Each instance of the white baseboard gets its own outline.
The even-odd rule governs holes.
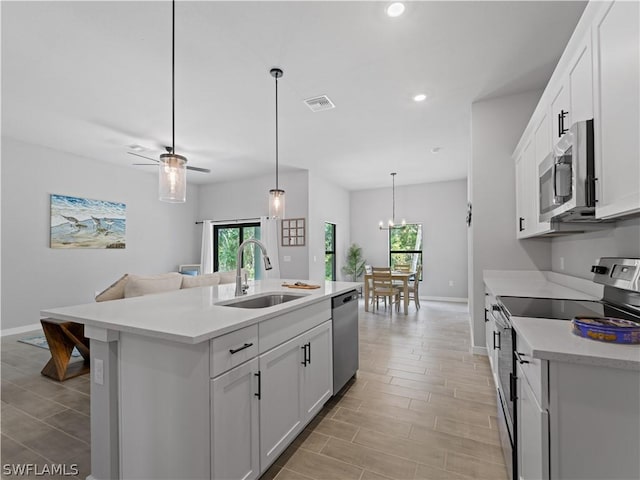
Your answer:
[[[471,353],[477,355],[482,355],[486,356],[488,355],[486,347],[484,347],[473,346],[470,350]]]
[[[14,335],[37,330],[43,331],[40,323],[35,323],[37,324],[33,324],[20,327],[16,327],[7,329],[0,330],[0,337]]]
[[[426,297],[420,296],[421,301],[423,299],[427,301],[438,301],[449,302],[464,303],[468,303],[468,298],[458,297],[446,297],[424,296]]]

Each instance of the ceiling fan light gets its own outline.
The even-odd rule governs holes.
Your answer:
[[[159,200],[171,203],[184,203],[186,200],[186,165],[187,161],[186,157],[176,154],[165,154],[160,155],[159,172]]]
[[[284,218],[285,212],[285,191],[280,189],[271,189],[269,192],[269,217],[274,218]]]

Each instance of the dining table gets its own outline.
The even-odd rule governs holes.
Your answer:
[[[409,281],[416,272],[408,271],[391,271],[392,280],[395,281],[402,282],[403,299],[404,309],[404,314],[408,315],[409,299]],[[371,281],[373,277],[373,273],[364,273],[364,290],[365,312],[369,311],[370,288]]]

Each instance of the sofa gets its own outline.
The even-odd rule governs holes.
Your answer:
[[[167,292],[187,288],[191,288],[209,286],[214,286],[220,284],[234,283],[236,278],[236,271],[234,270],[194,276],[190,275],[185,275],[175,272],[153,275],[145,275],[125,274],[112,284],[101,292],[96,295],[95,300],[99,302]],[[245,278],[245,270],[242,268],[242,278]]]

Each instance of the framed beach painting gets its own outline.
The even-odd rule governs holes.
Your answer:
[[[120,249],[125,248],[126,205],[121,203],[51,194],[50,199],[51,208],[50,235],[50,248],[71,248]]]

